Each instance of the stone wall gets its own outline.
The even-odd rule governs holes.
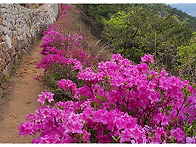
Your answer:
[[[59,12],[58,5],[59,4],[45,4],[40,7],[36,9],[28,9],[19,5],[20,4],[0,4],[0,88],[1,86],[1,82],[5,77],[9,77],[12,71],[13,66],[18,63],[19,60],[24,53],[28,53],[33,47],[34,43],[35,43],[37,38],[39,38],[44,30],[46,30],[49,25],[56,21]]]

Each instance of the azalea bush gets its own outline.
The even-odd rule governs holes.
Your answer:
[[[27,136],[30,135],[35,136],[31,143],[196,143],[196,93],[195,89],[196,85],[186,80],[184,81],[177,77],[168,74],[164,69],[158,72],[152,69],[153,65],[155,61],[151,54],[145,54],[141,59],[140,64],[134,64],[128,59],[124,58],[119,54],[114,54],[109,61],[99,61],[86,50],[82,46],[83,37],[77,34],[71,35],[67,35],[60,30],[52,29],[52,25],[44,34],[41,53],[42,57],[41,63],[36,64],[38,68],[44,68],[44,77],[41,77],[42,81],[52,87],[53,91],[46,91],[41,93],[37,101],[41,103],[42,107],[35,111],[35,114],[28,114],[25,122],[20,125],[19,130],[19,135]],[[64,8],[69,9],[69,7]]]
[[[88,53],[88,51],[83,49],[82,44],[83,37],[76,34],[72,36],[70,36],[64,35],[57,31],[51,30],[49,30],[44,32],[43,42],[41,46],[43,48],[41,52],[42,56],[42,58],[41,62],[37,64],[37,68],[44,68],[44,76],[42,77],[42,81],[48,85],[48,86],[56,88],[57,81],[63,78],[71,78],[71,79],[76,81],[75,77],[78,71],[78,70],[82,68],[82,64],[84,66],[92,66],[96,64],[96,62],[95,57],[94,57]]]
[[[80,66],[77,70],[77,80],[83,83],[81,86],[69,79],[60,79],[57,85],[72,99],[68,101],[61,101],[57,102],[53,105],[48,104],[54,102],[54,94],[50,92],[43,92],[39,97],[38,101],[43,105],[33,114],[28,115],[26,122],[21,124],[19,128],[19,134],[24,136],[31,135],[38,135],[39,137],[33,139],[32,143],[97,143],[184,143],[196,143],[196,110],[196,93],[194,89],[195,84],[190,84],[187,80],[183,81],[179,78],[168,74],[164,69],[159,73],[149,68],[149,66],[154,63],[153,57],[149,54],[141,58],[142,63],[134,65],[127,59],[118,54],[114,54],[112,58],[108,61],[99,63],[97,68],[91,67],[84,67],[82,63],[75,59]],[[71,64],[63,63],[67,66],[72,66]]]
[[[98,62],[99,61],[101,56],[98,55],[94,56],[89,53],[92,52],[88,49],[84,48],[86,40],[83,36],[78,34],[74,32],[69,23],[69,17],[68,19],[69,13],[67,12],[72,9],[70,6],[62,4],[61,9],[60,16],[56,22],[48,27],[48,30],[44,31],[43,34],[44,35],[42,39],[43,41],[41,45],[42,49],[41,54],[42,54],[42,58],[41,62],[37,64],[37,68],[44,68],[44,76],[34,78],[40,80],[50,87],[54,88],[52,89],[57,89],[57,83],[60,79],[64,78],[68,78],[74,80],[72,81],[77,82],[77,80],[76,76],[78,71],[81,67],[82,64],[84,66],[82,67],[97,66]]]

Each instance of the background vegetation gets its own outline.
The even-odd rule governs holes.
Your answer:
[[[181,11],[171,7],[165,4],[91,4],[89,5],[85,5],[87,13],[93,17],[102,27],[102,37],[107,39],[110,44],[110,46],[114,48],[116,52],[120,53],[136,63],[140,63],[140,58],[145,54],[152,54],[156,60],[155,67],[159,69],[164,68],[171,74],[178,76],[185,79],[187,78],[195,83],[195,77],[193,76],[195,72],[195,42],[196,18],[192,17],[185,13]]]

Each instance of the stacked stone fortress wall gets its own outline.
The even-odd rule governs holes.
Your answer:
[[[28,9],[18,4],[0,4],[0,83],[2,82],[5,77],[9,77],[15,64],[17,64],[24,53],[28,53],[33,47],[37,40],[40,37],[44,30],[46,30],[49,25],[56,21],[59,11],[58,4],[44,4],[38,8],[34,9]]]

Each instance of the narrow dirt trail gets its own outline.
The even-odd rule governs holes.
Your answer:
[[[10,101],[9,102],[5,102],[1,111],[0,130],[0,143],[31,143],[33,136],[27,136],[26,138],[18,135],[18,127],[19,127],[21,123],[25,122],[26,116],[31,113],[34,113],[41,105],[41,104],[37,102],[38,96],[41,92],[46,90],[46,86],[45,88],[40,81],[34,80],[34,77],[38,76],[42,74],[43,74],[43,69],[37,69],[35,64],[41,61],[41,55],[40,53],[41,49],[40,44],[41,46],[41,41],[39,41],[39,42],[36,46],[30,53],[30,54],[24,57],[16,72],[16,73],[13,74],[9,80],[9,83],[10,87],[7,91],[6,99]]]

